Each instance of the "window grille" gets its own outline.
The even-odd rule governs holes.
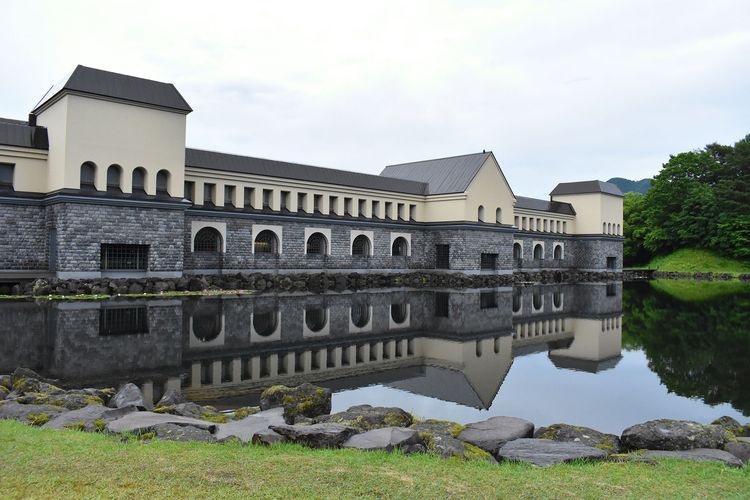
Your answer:
[[[610,269],[616,269],[617,259],[616,257],[607,257],[607,268]]]
[[[149,245],[114,244],[101,244],[101,270],[139,270],[143,271],[147,270]]]
[[[436,269],[449,269],[450,259],[450,246],[445,244],[436,245]]]
[[[445,292],[435,292],[435,317],[442,317],[447,318],[450,316],[449,307],[449,293]]]
[[[369,305],[365,304],[353,304],[351,307],[351,315],[352,323],[355,327],[359,328],[363,328],[369,323],[370,319],[370,309]]]
[[[369,239],[363,235],[358,235],[354,240],[352,244],[352,255],[359,256],[368,256],[370,253],[370,246]]]
[[[99,312],[99,336],[117,335],[140,334],[149,333],[148,327],[147,306],[125,308],[121,307],[113,308],[102,308]]]
[[[215,228],[205,227],[198,231],[195,237],[194,246],[194,251],[199,252],[219,252],[221,249],[221,234]]]
[[[274,254],[278,253],[277,249],[278,247],[278,240],[275,234],[272,231],[264,230],[259,233],[254,242],[254,253],[267,253]]]
[[[306,248],[307,254],[324,255],[327,253],[326,242],[326,237],[321,233],[318,232],[311,234],[307,241]]]
[[[495,270],[497,266],[497,262],[498,254],[486,253],[482,253],[480,256],[480,268],[483,270]]]

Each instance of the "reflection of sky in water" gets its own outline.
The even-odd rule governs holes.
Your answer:
[[[563,423],[586,426],[602,431],[618,434],[626,427],[643,421],[664,418],[684,419],[707,423],[723,415],[729,415],[743,422],[747,419],[727,403],[711,407],[699,400],[682,397],[669,392],[657,375],[650,370],[644,351],[623,351],[621,359],[615,368],[596,373],[590,373],[556,368],[544,352],[515,358],[512,366],[489,410],[480,410],[380,385],[344,391],[333,395],[333,411],[340,411],[357,404],[365,404],[400,407],[420,417],[451,420],[466,423],[498,415],[517,416],[534,422],[536,426]]]

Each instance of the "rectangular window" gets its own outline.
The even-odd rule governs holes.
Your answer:
[[[543,228],[544,232],[548,232],[549,228],[548,225],[548,221],[549,220],[545,219],[543,221]]]
[[[236,186],[226,185],[224,187],[224,207],[230,207],[234,205],[235,187]]]
[[[13,184],[14,170],[15,165],[8,163],[0,163],[0,191],[10,191],[14,190]]]
[[[255,195],[255,190],[251,187],[244,187],[244,199],[243,204],[245,209],[250,209],[254,208],[253,203]]]
[[[297,211],[300,212],[306,212],[306,206],[307,194],[305,193],[298,193],[297,198]]]
[[[449,304],[449,300],[450,294],[446,292],[435,292],[435,317],[442,317],[446,318],[450,317]]]
[[[344,215],[348,216],[352,216],[353,200],[352,198],[344,198]]]
[[[566,233],[566,223],[567,222],[563,221],[562,226],[562,232],[565,233]]]
[[[140,306],[138,307],[107,307],[100,309],[99,336],[141,334],[149,333],[148,325],[147,306]]]
[[[527,219],[526,217],[522,217],[521,220],[521,224],[522,224],[521,228],[522,230],[526,230],[527,228]]]
[[[329,213],[334,215],[338,213],[338,197],[334,196],[330,196],[329,199]]]
[[[514,219],[514,225],[517,227],[519,227],[519,216],[515,216]]]
[[[606,296],[610,297],[613,296],[617,296],[617,287],[615,283],[608,283],[606,286]]]
[[[498,307],[496,294],[493,292],[480,292],[480,309],[494,309]]]
[[[617,262],[617,258],[615,257],[607,257],[607,261],[606,259],[608,269],[616,269]]]
[[[365,217],[366,213],[366,200],[362,199],[358,199],[358,216],[361,217]]]
[[[371,214],[372,218],[379,218],[380,204],[380,202],[376,200],[373,200],[371,204]]]
[[[450,269],[450,245],[444,244],[439,244],[435,246],[436,258],[436,269]]]
[[[215,192],[216,184],[206,183],[204,185],[204,198],[203,205],[213,205],[215,201]]]
[[[483,270],[496,270],[498,254],[494,253],[482,253],[480,257],[480,268]]]
[[[185,198],[191,201],[192,202],[194,202],[195,196],[195,183],[192,181],[186,181],[184,184]]]
[[[392,219],[393,214],[392,213],[392,202],[385,202],[385,219]]]
[[[101,244],[101,270],[108,270],[143,271],[147,270],[149,245],[117,244]]]
[[[291,193],[288,191],[281,191],[280,194],[280,210],[284,211],[288,210]]]
[[[323,196],[321,195],[316,194],[313,198],[313,211],[316,213],[321,213],[322,207],[322,202]]]
[[[272,196],[273,191],[269,189],[263,189],[262,194],[262,206],[264,210],[271,210]]]
[[[416,216],[417,206],[414,204],[410,204],[409,207],[409,220],[413,221],[416,220]]]
[[[397,217],[400,221],[405,219],[405,204],[401,203],[397,203]]]

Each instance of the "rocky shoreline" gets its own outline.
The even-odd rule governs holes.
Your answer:
[[[153,408],[145,401],[139,387],[129,383],[119,388],[89,388],[65,390],[30,370],[19,368],[9,375],[0,375],[0,419],[11,419],[46,428],[97,432],[140,440],[195,441],[209,443],[236,442],[261,445],[292,441],[312,448],[345,448],[431,454],[443,457],[493,462],[517,461],[543,466],[575,460],[625,460],[648,461],[658,457],[718,461],[732,467],[741,467],[750,460],[750,424],[742,425],[729,417],[723,417],[709,424],[675,420],[654,420],[629,427],[618,436],[564,423],[538,428],[531,422],[517,417],[499,416],[464,425],[453,422],[418,418],[399,408],[359,405],[331,414],[331,390],[307,384],[294,387],[274,386],[263,391],[259,407],[245,407],[225,412],[186,401],[178,391],[169,391]]]
[[[338,291],[401,287],[420,288],[491,288],[523,283],[568,283],[613,281],[622,279],[622,273],[565,271],[537,271],[501,275],[491,274],[468,275],[459,273],[421,272],[399,273],[321,273],[289,274],[241,273],[227,275],[198,275],[172,279],[158,278],[75,280],[49,279],[39,279],[14,285],[6,292],[15,296],[68,296],[83,295],[102,296],[158,294],[177,292],[243,291],[264,292],[313,292]]]

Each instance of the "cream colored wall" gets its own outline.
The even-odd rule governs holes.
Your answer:
[[[467,198],[465,206],[464,219],[468,221],[478,221],[478,209],[480,205],[484,207],[485,217],[483,222],[496,223],[496,208],[502,208],[502,224],[513,224],[513,208],[515,199],[511,190],[494,157],[490,155],[483,166],[479,170],[466,191]],[[455,213],[453,219],[455,220]]]
[[[172,196],[182,197],[184,184],[185,134],[186,116],[182,114],[151,108],[75,95],[67,95],[39,115],[38,124],[47,127],[50,140],[50,172],[48,190],[80,187],[80,165],[89,160],[97,165],[96,187],[100,190],[106,190],[106,170],[112,163],[122,167],[123,191],[132,192],[132,171],[140,166],[147,170],[146,189],[147,194],[155,194],[157,171],[166,170],[170,172],[169,192]]]
[[[42,150],[10,147],[8,146],[0,146],[0,163],[7,163],[14,164],[13,185],[15,190],[25,192],[43,193],[47,192],[47,152]]]
[[[602,320],[594,319],[570,318],[566,320],[570,331],[574,331],[574,339],[571,345],[565,349],[557,349],[550,351],[550,355],[555,355],[582,360],[599,361],[612,358],[621,354],[621,316],[610,320],[612,326],[605,330],[603,327]]]
[[[548,212],[516,208],[514,211],[514,217],[512,222],[515,226],[515,219],[517,216],[519,220],[517,225],[518,229],[531,232],[536,231],[530,221],[532,219],[536,220],[539,219],[542,221],[542,227],[539,231],[543,231],[543,221],[548,220],[548,232],[555,233],[575,234],[575,218],[571,216]],[[526,229],[524,229],[523,219],[526,218]],[[557,229],[558,225],[557,222],[559,222],[559,230]]]
[[[616,196],[600,193],[584,193],[586,194],[564,195],[553,196],[551,200],[556,201],[571,203],[576,212],[575,234],[602,234],[602,223],[619,224],[620,229],[619,234],[622,235],[622,224],[623,220],[622,209],[622,198]]]
[[[427,222],[437,222],[454,221],[460,219],[461,215],[466,213],[466,194],[458,194],[456,195],[450,195],[428,196],[424,204],[424,220]]]

